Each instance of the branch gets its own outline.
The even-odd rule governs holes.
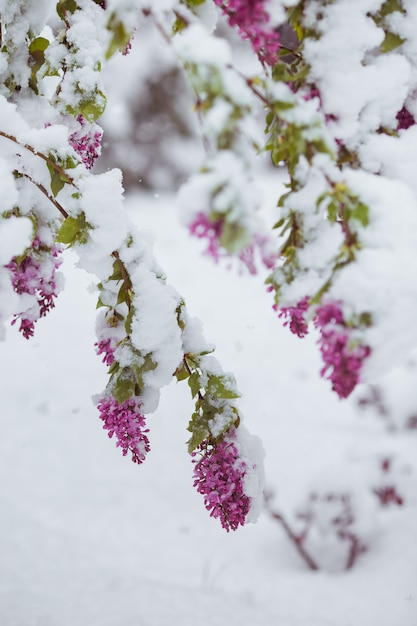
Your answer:
[[[201,112],[201,99],[190,78],[189,83],[192,90],[194,94],[195,100],[195,109],[197,113],[200,128],[201,130],[203,126],[203,122]],[[145,15],[152,15],[155,24],[157,28],[168,45],[172,46],[171,38],[163,26],[156,17],[151,11],[147,10]],[[206,153],[209,154],[210,150],[210,146],[209,141],[206,135],[202,132],[201,134],[203,146]],[[177,18],[183,20],[184,24],[188,25],[190,23],[184,18],[176,11],[173,11]],[[180,61],[184,72],[186,72],[184,64]]]
[[[75,187],[76,187],[74,181],[61,166],[54,162],[51,158],[44,154],[38,151],[28,144],[22,143],[18,141],[16,137],[5,132],[0,130],[0,136],[6,138],[29,151],[34,155],[44,160],[48,165],[65,178],[68,183]]]
[[[65,219],[70,215],[67,212],[57,200],[51,196],[47,190],[42,184],[35,181],[29,174],[23,173],[18,173],[27,179],[39,189],[48,199],[58,210]]]
[[[305,549],[303,545],[303,537],[296,535],[282,515],[282,514],[272,510],[269,503],[270,501],[270,496],[265,493],[264,500],[266,509],[270,516],[281,524],[287,536],[293,544],[299,554],[311,570],[316,571],[320,569],[318,565],[315,561]]]

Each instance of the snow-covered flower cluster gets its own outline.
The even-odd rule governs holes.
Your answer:
[[[361,344],[357,336],[357,329],[354,324],[348,324],[344,318],[341,303],[332,301],[323,303],[314,310],[314,324],[320,333],[318,341],[324,365],[320,372],[321,376],[329,379],[332,384],[332,388],[340,398],[347,398],[361,380],[361,372],[365,361],[371,354],[370,347]],[[305,296],[294,306],[284,306],[279,308],[275,304],[274,309],[279,311],[278,317],[284,318],[284,326],[289,326],[291,332],[301,338],[307,335],[309,330],[306,315],[309,309],[309,297]]]
[[[221,218],[213,222],[206,214],[200,212],[189,225],[189,231],[191,235],[203,240],[208,244],[204,252],[213,259],[216,263],[222,258],[231,258],[231,254],[226,252],[221,243],[223,231],[227,230],[227,226]],[[240,264],[246,268],[250,274],[254,275],[258,273],[258,258],[266,269],[270,269],[273,267],[277,257],[275,249],[271,244],[271,238],[267,236],[255,233],[252,238],[252,242],[245,247],[239,252],[238,257]]]
[[[246,463],[239,458],[237,449],[233,442],[233,437],[229,435],[219,443],[202,442],[193,456],[198,456],[194,460],[194,486],[204,497],[204,503],[211,516],[220,519],[221,524],[227,531],[237,529],[239,525],[244,525],[246,516],[250,507],[250,500],[244,492],[243,480],[246,472]]]
[[[305,318],[305,315],[308,310],[308,305],[309,297],[307,295],[294,306],[284,306],[279,309],[277,305],[273,306],[274,310],[279,310],[278,318],[284,318],[284,326],[289,326],[291,332],[301,338],[302,338],[308,334],[308,324]]]
[[[147,434],[150,430],[146,428],[145,418],[140,411],[140,404],[133,398],[129,398],[120,404],[114,397],[111,396],[100,399],[97,405],[100,414],[99,417],[104,423],[102,427],[108,431],[108,435],[111,439],[114,434],[117,440],[116,446],[121,447],[124,457],[130,452],[133,463],[141,464],[145,459],[146,455],[150,450],[149,440]]]
[[[41,317],[46,316],[51,309],[55,307],[55,302],[61,282],[56,273],[62,262],[60,255],[62,251],[61,247],[56,245],[49,249],[41,243],[39,237],[35,237],[29,250],[24,254],[23,258],[13,257],[5,267],[9,272],[12,285],[15,292],[22,296],[21,301],[23,309],[16,313],[13,324],[20,320],[19,330],[26,339],[33,337],[36,321]]]
[[[195,449],[192,454],[194,467],[194,486],[204,498],[204,504],[211,516],[220,520],[222,527],[228,531],[235,530],[249,521],[255,521],[259,514],[262,502],[264,477],[262,468],[264,452],[262,446],[257,438],[250,435],[243,426],[238,427],[234,426],[219,440],[212,437],[204,440]]]
[[[360,381],[360,376],[364,361],[369,357],[371,350],[369,346],[363,346],[354,339],[354,329],[348,327],[343,317],[343,313],[338,303],[331,302],[322,305],[317,310],[314,322],[320,333],[319,344],[324,366],[321,371],[321,375],[328,378],[332,384],[332,388],[340,398],[347,398]]]
[[[94,166],[95,162],[101,153],[101,147],[102,129],[96,124],[90,125],[80,113],[76,118],[81,128],[70,135],[69,140],[70,145],[74,148],[75,152],[81,157],[84,164],[89,170]]]
[[[279,47],[279,37],[277,32],[271,27],[267,28],[270,20],[270,14],[265,10],[266,0],[214,0],[215,4],[228,16],[229,25],[233,27],[237,26],[239,35],[244,39],[250,41],[253,49],[259,57],[262,63],[272,66],[277,60],[277,55]]]

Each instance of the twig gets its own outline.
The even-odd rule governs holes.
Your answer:
[[[35,181],[29,174],[25,173],[19,173],[37,187],[47,198],[58,210],[65,219],[70,215],[67,212],[57,200],[51,196],[47,190],[42,184]]]
[[[264,500],[266,508],[270,516],[281,524],[287,536],[293,544],[299,554],[311,570],[316,571],[320,569],[318,565],[306,550],[303,545],[303,536],[296,535],[285,519],[282,514],[272,510],[269,503],[270,498],[265,494]]]
[[[18,141],[16,137],[5,132],[0,130],[0,136],[6,138],[29,151],[34,155],[42,159],[47,163],[57,172],[65,178],[67,183],[71,184],[72,186],[76,187],[74,181],[61,166],[54,162],[51,158],[44,154],[38,151],[30,145]]]

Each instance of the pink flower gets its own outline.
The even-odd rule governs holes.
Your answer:
[[[77,120],[80,125],[80,129],[69,136],[69,143],[81,158],[87,169],[91,169],[93,167],[96,160],[101,155],[101,147],[102,129],[96,124],[90,125],[82,115],[78,115]]]
[[[294,306],[282,307],[279,310],[278,318],[285,318],[284,326],[289,326],[291,332],[301,338],[302,338],[308,334],[308,324],[305,319],[305,314],[308,309],[309,297],[307,295]]]
[[[277,60],[277,55],[279,47],[279,38],[278,33],[271,28],[266,27],[269,21],[270,17],[268,13],[264,8],[265,0],[214,0],[215,4],[221,8],[224,14],[228,16],[228,21],[230,26],[237,26],[239,34],[243,40],[249,40],[254,50],[262,62],[268,65],[273,65]]]
[[[240,460],[238,450],[233,441],[233,430],[220,443],[204,441],[199,447],[197,452],[192,453],[193,458],[199,454],[200,459],[193,459],[194,467],[194,481],[193,485],[204,497],[204,503],[211,517],[219,518],[222,526],[228,533],[230,529],[236,530],[239,525],[244,525],[250,506],[250,498],[244,493],[243,482],[246,472],[246,463]]]
[[[32,248],[21,261],[15,256],[5,267],[10,271],[12,285],[15,292],[19,294],[28,294],[36,297],[38,308],[38,314],[31,311],[29,315],[25,312],[18,313],[12,323],[16,323],[18,317],[22,320],[19,329],[27,340],[34,335],[34,325],[38,318],[46,316],[49,311],[55,307],[55,300],[57,292],[56,272],[62,262],[59,256],[62,250],[55,245],[49,250],[42,244],[37,236],[32,244]]]
[[[226,250],[222,248],[221,239],[224,227],[224,220],[220,219],[213,221],[204,213],[200,212],[189,226],[190,234],[200,239],[206,239],[208,243],[205,253],[213,259],[217,263],[220,258],[231,256]],[[247,246],[239,253],[238,257],[241,262],[253,276],[257,274],[256,259],[256,253],[259,253],[260,259],[265,267],[272,269],[278,257],[276,251],[272,249],[271,240],[266,236],[255,233],[251,244]]]
[[[29,339],[34,336],[34,321],[28,320],[30,319],[20,317],[20,321],[21,321],[19,329],[19,332],[21,332],[24,338]],[[14,325],[19,317],[20,316],[14,316],[16,317],[12,320],[11,325]]]
[[[407,129],[411,126],[415,125],[415,120],[413,116],[405,106],[397,113],[396,118],[398,122],[397,130]]]
[[[113,346],[110,338],[106,339],[103,339],[95,343],[96,349],[96,353],[99,355],[104,354],[102,361],[104,363],[108,366],[111,366],[114,361],[114,353],[115,347]]]
[[[269,269],[273,268],[278,257],[277,251],[271,249],[271,240],[267,237],[256,233],[253,237],[253,243],[245,247],[239,255],[239,259],[247,268],[250,274],[255,275],[257,274],[256,260],[255,259],[256,253],[257,251],[264,266]]]
[[[334,302],[320,306],[317,310],[314,323],[319,330],[321,335],[319,341],[320,349],[324,364],[320,373],[322,377],[326,376],[331,381],[333,390],[342,398],[347,398],[360,381],[360,372],[364,362],[371,352],[371,347],[353,343],[351,339],[352,329],[346,325],[340,305]]]
[[[205,253],[212,257],[217,262],[220,257],[220,242],[219,242],[223,228],[223,222],[221,219],[214,221],[210,220],[205,213],[199,212],[196,217],[189,227],[190,234],[200,239],[206,239],[208,243]]]
[[[140,464],[144,461],[147,453],[151,449],[147,435],[150,430],[146,428],[145,417],[141,414],[138,399],[132,397],[120,404],[117,399],[110,395],[101,399],[98,403],[97,407],[100,413],[100,418],[104,423],[103,428],[108,430],[108,435],[111,439],[115,434],[117,441],[116,446],[121,447],[125,457],[131,451],[133,462]]]

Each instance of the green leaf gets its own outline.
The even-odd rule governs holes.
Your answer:
[[[135,394],[136,381],[134,375],[132,371],[129,367],[124,367],[121,372],[117,378],[112,389],[113,396],[115,397],[120,404]]]
[[[294,108],[294,103],[290,102],[282,101],[274,101],[273,106],[275,113],[279,114],[280,113],[291,109]]]
[[[398,0],[386,0],[382,6],[380,10],[381,15],[385,17],[386,16],[391,13],[397,11],[404,13],[404,9],[403,8]]]
[[[183,31],[185,28],[186,27],[186,23],[179,17],[177,17],[174,22],[172,28],[172,33],[175,34],[176,34]]]
[[[209,379],[207,386],[207,393],[217,398],[226,399],[235,399],[241,397],[232,386],[234,387],[234,380],[230,380],[226,375],[219,376],[211,375]]]
[[[405,40],[396,34],[391,32],[387,32],[384,40],[379,50],[383,53],[387,53],[397,48],[403,44]]]
[[[222,233],[220,237],[220,243],[228,252],[235,253],[241,251],[244,247],[250,243],[250,236],[244,226],[236,222],[229,222],[226,220],[223,225]]]
[[[56,242],[72,245],[76,242],[84,245],[88,239],[88,232],[92,227],[86,220],[85,212],[81,212],[76,218],[70,216],[65,219],[60,228],[57,235]]]
[[[185,366],[183,362],[177,369],[174,374],[178,382],[179,382],[186,379],[190,376],[190,374],[188,370]]]
[[[122,21],[118,21],[115,15],[116,14],[112,14],[109,20],[107,25],[107,29],[112,33],[111,39],[105,55],[106,60],[110,59],[118,50],[124,50],[128,44],[131,37],[131,33],[127,32]]]
[[[352,218],[356,219],[357,220],[365,227],[369,225],[369,211],[368,207],[364,204],[363,203],[359,203],[354,209],[352,212]]]
[[[130,335],[132,331],[132,323],[134,312],[134,307],[132,306],[129,311],[126,318],[125,323],[125,328],[127,335]]]
[[[157,363],[153,361],[152,353],[150,353],[143,355],[139,353],[139,363],[133,363],[131,367],[135,374],[138,393],[143,389],[144,385],[144,378],[146,373],[152,371],[157,367]]]
[[[87,100],[81,102],[79,106],[79,111],[88,122],[92,123],[96,121],[102,114],[105,110],[107,101],[105,95],[102,91],[98,91],[93,93],[93,97]]]
[[[339,212],[339,206],[338,202],[334,199],[332,199],[329,203],[327,207],[327,212],[329,221],[332,222],[336,222]]]
[[[210,436],[210,432],[207,424],[207,420],[198,412],[194,412],[191,419],[189,423],[188,430],[192,433],[191,438],[187,441],[188,447],[188,451],[190,454],[202,443]]]
[[[38,89],[37,73],[42,66],[45,62],[45,56],[44,52],[49,45],[49,41],[45,38],[41,37],[36,37],[31,43],[29,47],[29,64],[31,68],[31,76],[29,80],[29,84],[30,88],[34,91],[37,96],[39,92]]]
[[[193,398],[197,396],[200,391],[201,388],[200,377],[198,372],[193,372],[190,376],[188,380],[188,383],[190,387],[192,395]]]
[[[56,240],[58,243],[71,244],[76,240],[77,235],[79,231],[79,224],[77,219],[69,216],[65,219],[60,228],[57,235]]]
[[[66,12],[73,13],[74,13],[77,8],[77,4],[75,0],[59,0],[56,6],[56,11],[59,17],[63,20],[65,20],[65,16]]]
[[[29,52],[32,54],[37,51],[45,51],[46,49],[49,45],[49,40],[43,37],[38,37],[31,41],[29,48]]]
[[[394,12],[398,11],[404,14],[405,12],[402,6],[398,0],[386,0],[381,7],[377,14],[373,16],[375,23],[379,26],[383,24],[385,17]]]
[[[47,163],[47,166],[50,173],[51,179],[51,183],[50,185],[53,196],[56,197],[63,188],[68,181],[64,178],[62,174],[52,167],[50,163]]]
[[[53,164],[59,165],[62,169],[62,170],[75,168],[76,164],[74,160],[71,156],[67,156],[64,160],[60,159],[57,159],[55,155],[50,153],[48,156],[51,162],[47,162],[47,166],[50,174],[51,180],[51,190],[55,198],[65,185],[70,183],[70,178],[65,173],[65,171],[59,171]]]
[[[120,287],[118,294],[117,301],[117,305],[124,303],[127,301],[127,297],[125,284],[123,283]]]
[[[123,279],[120,263],[116,260],[113,264],[113,271],[112,275],[108,278],[108,280],[117,281],[119,281]]]

